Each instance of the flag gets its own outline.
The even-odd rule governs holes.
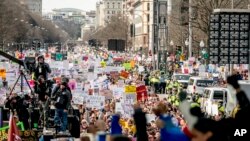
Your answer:
[[[11,114],[9,122],[8,138],[8,141],[21,141],[21,139],[19,135],[19,131],[16,124],[16,118],[12,115],[14,114]]]

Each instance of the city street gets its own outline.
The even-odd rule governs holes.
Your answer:
[[[250,0],[244,0],[19,0],[0,0],[0,141],[109,141],[250,141],[250,24]]]

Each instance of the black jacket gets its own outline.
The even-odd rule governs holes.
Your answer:
[[[58,109],[63,109],[68,110],[68,109],[70,106],[70,101],[71,103],[70,96],[70,92],[66,89],[62,90],[60,89],[56,96],[55,107]]]
[[[136,109],[134,115],[134,119],[137,131],[136,136],[137,134],[137,141],[148,141],[147,126],[146,128],[147,123],[146,116],[144,112],[143,113],[142,109]]]
[[[49,79],[48,78],[48,73],[51,73],[51,70],[49,64],[45,63],[39,63],[36,67],[34,71],[35,73],[35,79],[38,79],[40,75],[44,76],[45,80]],[[41,68],[41,73],[40,71]]]
[[[48,95],[49,97],[50,93],[50,88],[48,87],[46,83],[40,83],[42,84],[36,83],[34,90],[34,92],[38,94],[39,96],[39,100],[44,101],[42,102],[46,101],[45,96],[46,95]]]

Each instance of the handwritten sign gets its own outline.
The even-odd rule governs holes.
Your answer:
[[[86,103],[86,106],[89,108],[95,108],[100,109],[104,107],[105,101],[105,97],[103,96],[91,95],[90,97],[89,95]]]
[[[123,94],[123,88],[114,88],[113,91],[113,96],[115,99],[119,99],[122,98]]]

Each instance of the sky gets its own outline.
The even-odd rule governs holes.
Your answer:
[[[52,9],[59,8],[75,8],[80,9],[85,11],[94,10],[96,9],[96,2],[100,0],[43,0],[43,12],[51,12]]]

